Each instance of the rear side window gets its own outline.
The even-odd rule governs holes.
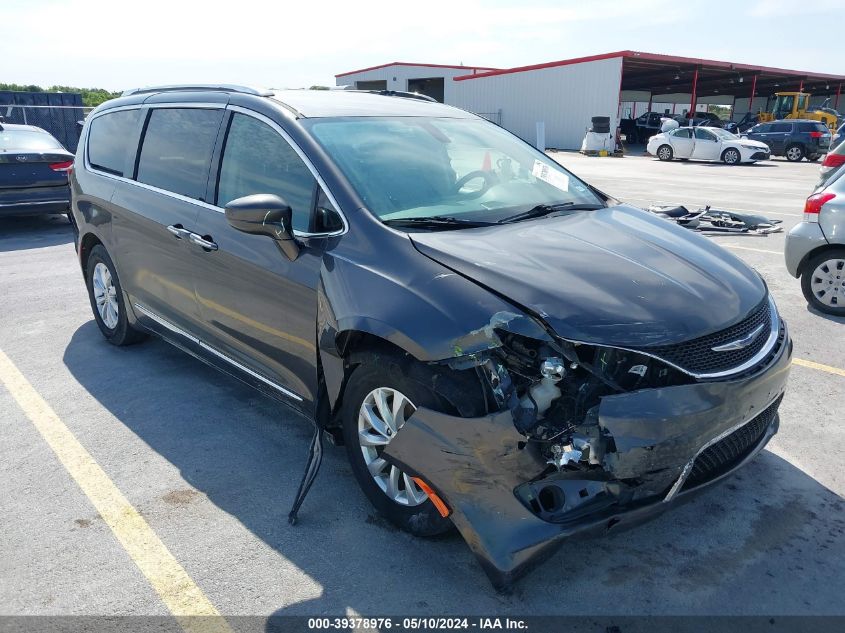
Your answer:
[[[750,130],[750,133],[766,133],[771,132],[772,124],[762,124],[754,127]]]
[[[211,156],[222,115],[222,109],[159,108],[152,109],[145,133],[138,165],[137,181],[192,198],[202,200],[205,194]]]
[[[673,133],[673,136],[679,138],[685,138],[689,139],[692,136],[690,128],[680,128]]]
[[[792,131],[792,125],[788,123],[774,123],[769,131],[773,133],[787,133]]]
[[[293,228],[299,231],[308,231],[313,196],[316,182],[309,169],[295,151],[278,132],[266,124],[250,116],[235,113],[228,132],[220,169],[217,205],[223,207],[234,199],[253,194],[275,194],[284,199],[293,211]]]
[[[134,142],[140,111],[139,109],[118,111],[101,115],[91,121],[87,144],[88,160],[92,167],[123,177],[130,142]]]

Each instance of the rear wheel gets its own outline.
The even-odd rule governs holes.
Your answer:
[[[805,153],[804,148],[800,145],[791,145],[786,148],[785,154],[784,154],[788,161],[795,162],[801,161],[804,157]]]
[[[722,155],[722,159],[724,163],[730,165],[734,165],[739,164],[741,160],[741,156],[738,150],[734,148],[729,148],[724,151]]]
[[[379,513],[401,529],[418,536],[434,536],[450,530],[452,526],[450,519],[441,516],[428,496],[410,476],[381,456],[382,452],[401,429],[417,407],[425,407],[443,411],[444,405],[439,396],[422,384],[408,377],[404,360],[388,354],[373,354],[353,370],[343,395],[342,416],[344,441],[354,476],[368,499]]]
[[[845,316],[845,249],[834,249],[823,252],[809,260],[804,269],[801,282],[803,294],[811,306],[820,311],[829,314],[839,316]]]
[[[86,268],[86,283],[95,320],[103,336],[111,343],[118,346],[133,344],[145,338],[145,334],[129,325],[121,287],[113,262],[105,248],[98,244],[91,249]]]
[[[656,154],[659,160],[664,161],[671,161],[673,157],[673,152],[672,148],[668,145],[663,144],[657,150]]]

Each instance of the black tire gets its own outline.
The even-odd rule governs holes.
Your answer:
[[[673,152],[672,148],[667,143],[658,147],[656,154],[657,158],[661,161],[671,161],[673,157]]]
[[[724,163],[728,165],[735,165],[740,164],[741,159],[741,155],[738,149],[732,148],[727,148],[723,153],[721,158]]]
[[[801,289],[810,306],[821,312],[837,316],[845,316],[845,266],[840,270],[832,270],[833,276],[831,288],[835,287],[835,283],[839,283],[837,299],[841,299],[841,307],[827,305],[820,300],[813,291],[812,284],[815,271],[826,262],[832,260],[845,260],[845,248],[837,248],[824,251],[808,260],[803,268],[801,279]]]
[[[130,325],[127,319],[127,312],[119,279],[114,265],[107,251],[103,246],[99,244],[93,247],[87,261],[85,276],[91,307],[97,324],[101,332],[108,342],[117,346],[123,346],[136,343],[146,338],[146,334]],[[103,320],[98,310],[94,292],[94,274],[97,264],[102,264],[107,267],[115,289],[115,298],[118,309],[117,322],[114,327],[109,327]]]
[[[802,160],[805,156],[805,150],[803,146],[799,144],[794,144],[787,146],[784,152],[784,155],[788,161],[793,162],[798,162]]]
[[[442,411],[449,408],[440,396],[410,376],[418,373],[409,369],[409,361],[387,353],[372,353],[364,356],[362,361],[353,371],[344,390],[341,410],[344,442],[354,476],[365,495],[379,513],[399,528],[416,536],[429,537],[442,534],[452,529],[452,522],[447,518],[442,517],[430,499],[417,506],[403,505],[389,497],[378,485],[368,469],[359,439],[358,420],[359,411],[366,398],[373,390],[383,387],[394,389],[402,393],[417,407],[424,407]]]

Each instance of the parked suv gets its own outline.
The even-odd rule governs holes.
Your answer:
[[[775,433],[791,355],[790,337],[761,276],[713,242],[601,193],[507,131],[466,111],[419,99],[346,91],[260,91],[245,87],[182,87],[137,89],[97,108],[85,122],[72,180],[79,257],[96,323],[108,342],[127,346],[151,332],[309,416],[316,428],[309,465],[291,519],[316,473],[324,433],[345,444],[354,476],[373,505],[397,526],[419,535],[434,535],[456,525],[499,588],[570,533],[634,524],[699,491],[749,461]]]
[[[796,162],[806,158],[810,161],[814,161],[829,150],[831,137],[830,130],[823,123],[807,120],[783,120],[759,124],[753,127],[744,134],[747,138],[766,143],[771,149],[772,155],[779,156],[784,156],[790,161]]]

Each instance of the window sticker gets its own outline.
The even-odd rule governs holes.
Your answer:
[[[562,191],[568,192],[569,188],[569,178],[564,174],[556,170],[547,164],[535,159],[532,171],[533,176],[548,183]]]

